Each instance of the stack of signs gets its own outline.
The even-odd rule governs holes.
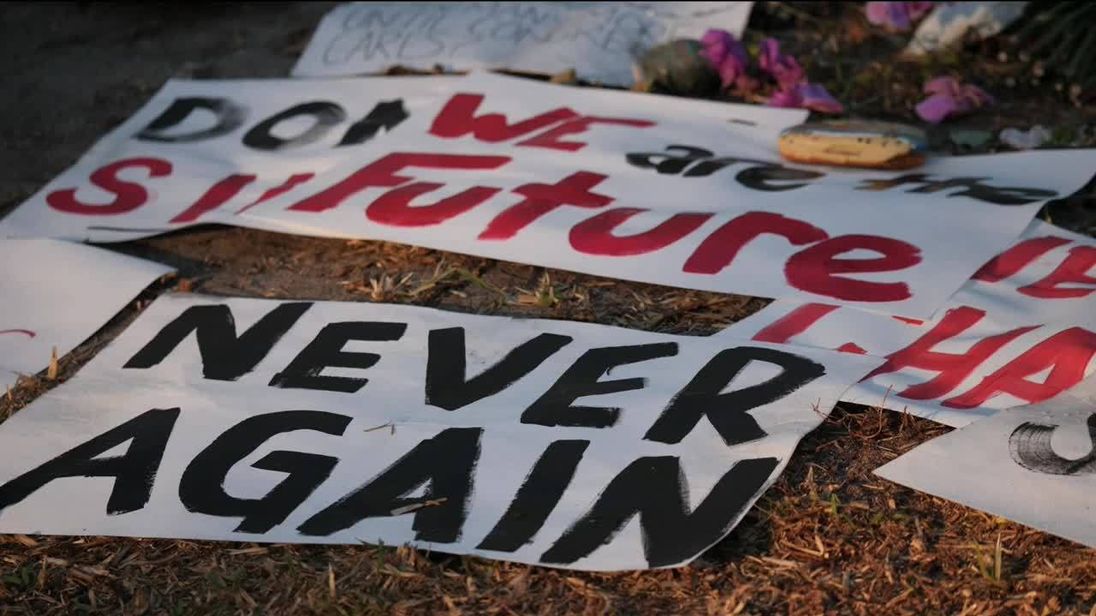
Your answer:
[[[1016,243],[983,266],[934,319],[924,322],[829,305],[779,301],[725,330],[726,335],[762,341],[803,345],[885,357],[887,361],[842,397],[845,401],[905,411],[953,426],[961,426],[1001,409],[1045,401],[1078,384],[1096,368],[1096,279],[1087,274],[1096,263],[1096,241],[1036,220]]]
[[[654,45],[677,38],[700,38],[708,28],[724,29],[741,37],[753,2],[592,2],[570,3],[546,2],[371,2],[340,5],[326,15],[292,73],[297,77],[345,76],[384,71],[394,65],[430,71],[439,66],[450,70],[501,69],[550,74],[573,69],[580,78],[608,85],[630,86],[635,58]]]
[[[879,362],[820,349],[649,333],[591,324],[453,314],[419,307],[335,302],[287,302],[178,295],[161,298],[80,373],[5,422],[0,430],[0,531],[315,543],[405,543],[441,551],[569,568],[611,570],[674,566],[688,562],[726,535],[783,469],[800,438],[820,423],[845,389]]]
[[[315,100],[327,82],[173,82],[145,108],[1,223],[0,232],[114,241],[202,222],[220,222],[303,234],[384,240],[631,280],[705,290],[850,305],[909,317],[928,318],[979,266],[1022,232],[1044,201],[1073,192],[1089,179],[1096,151],[1043,151],[1006,155],[935,159],[914,173],[841,170],[785,165],[774,150],[778,131],[804,119],[804,112],[536,83],[515,78],[478,74],[463,78],[397,78],[335,82],[330,100]]]
[[[15,384],[20,375],[36,373],[49,365],[53,354],[64,355],[94,333],[153,281],[173,270],[159,264],[125,256],[109,251],[61,241],[60,240],[0,240],[0,382],[0,391]]]
[[[904,485],[1020,522],[1041,530],[1096,548],[1096,380],[1089,379],[1073,390],[1051,401],[1003,411],[922,445],[876,471],[880,476]]]
[[[807,112],[570,87],[475,72],[467,76],[292,80],[173,81],[67,170],[0,222],[0,236],[120,242],[209,222],[317,236],[376,239],[621,279],[783,299],[719,337],[696,339],[559,321],[521,321],[382,305],[174,297],[161,299],[80,374],[0,425],[0,531],[327,543],[383,542],[569,568],[608,570],[672,566],[688,562],[727,533],[782,470],[799,440],[841,399],[910,410],[956,426],[1011,404],[1043,401],[1082,380],[1096,351],[1091,301],[1096,242],[1039,224],[975,275],[975,271],[1023,232],[1043,203],[1083,187],[1096,165],[1096,149],[932,159],[914,172],[851,170],[785,164],[775,149],[778,134],[805,119]],[[691,3],[384,4],[343,6],[330,13],[294,73],[323,76],[378,69],[389,64],[495,66],[549,72],[575,65],[584,77],[620,83],[634,47],[699,32],[719,18],[740,32],[749,3],[716,3],[714,17]],[[0,244],[3,376],[43,367],[53,346],[64,352],[88,335],[164,269],[84,247],[45,240],[7,240]],[[1045,428],[1026,428],[1019,464],[1088,474],[1092,457],[1060,455]],[[1017,416],[1008,413],[953,439],[993,439]],[[1039,522],[1040,517],[986,499],[975,504]]]

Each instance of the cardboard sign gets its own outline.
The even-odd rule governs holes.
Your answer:
[[[453,89],[396,127],[388,138],[349,147],[328,146],[314,159],[279,158],[281,149],[261,161],[248,159],[210,169],[208,158],[176,149],[174,157],[130,149],[122,161],[111,157],[63,174],[4,221],[0,230],[124,239],[115,229],[134,229],[156,217],[149,233],[198,222],[221,222],[302,234],[383,240],[638,281],[705,290],[843,304],[914,317],[928,317],[979,266],[1019,235],[1043,202],[1081,187],[1096,167],[1096,150],[1044,151],[1004,155],[934,159],[912,174],[784,165],[774,147],[780,130],[805,118],[804,112],[539,83],[522,79],[480,74],[446,81]],[[297,118],[282,118],[296,133],[278,123],[263,128],[283,140],[303,130]]]
[[[753,2],[593,2],[571,3],[533,2],[372,2],[339,5],[325,16],[293,71],[293,76],[341,76],[380,72],[395,65],[426,70],[439,66],[449,70],[502,69],[551,74],[574,68],[579,78],[608,85],[631,86],[634,59],[655,44],[677,38],[700,38],[708,28],[723,29],[741,37]]]
[[[925,323],[829,305],[779,301],[725,330],[727,335],[761,341],[790,343],[886,357],[887,361],[845,395],[846,401],[908,412],[958,427],[1000,409],[1046,401],[1076,385],[1096,368],[1096,279],[1088,274],[1096,264],[1096,240],[1036,220],[1014,245],[989,262],[953,297],[939,316]]]
[[[0,393],[15,384],[20,375],[36,373],[49,366],[53,350],[61,357],[93,334],[153,281],[173,270],[160,264],[87,246],[54,240],[0,240]]]
[[[844,390],[878,362],[829,351],[656,334],[590,324],[466,315],[408,306],[326,302],[289,302],[180,295],[161,298],[79,374],[0,425],[0,532],[193,538],[268,542],[409,544],[434,550],[575,569],[611,570],[677,566],[688,562],[726,535],[786,464],[799,439],[821,421]]]
[[[1069,393],[1038,405],[1001,411],[993,416],[923,444],[874,472],[889,480],[1051,533],[1096,549],[1096,380],[1090,379]]]
[[[398,78],[303,80],[169,80],[139,112],[98,141],[79,161],[0,222],[0,231],[4,236],[49,237],[100,242],[126,241],[205,222],[208,213],[221,208],[237,214],[304,182],[342,160],[353,159],[365,144],[386,134],[450,90],[455,77],[404,77]]]

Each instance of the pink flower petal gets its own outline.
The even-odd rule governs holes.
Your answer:
[[[780,55],[779,45],[779,41],[773,38],[767,38],[761,41],[759,48],[758,59],[759,66],[762,71],[771,73]]]
[[[994,98],[984,90],[977,86],[969,84],[961,87],[961,98],[970,104],[971,107],[978,108],[986,105],[990,105],[995,102]]]
[[[736,90],[741,94],[750,94],[756,92],[760,86],[758,80],[746,74],[741,74],[735,79],[734,84]]]
[[[826,89],[820,84],[804,83],[797,86],[797,93],[802,101],[801,106],[805,108],[823,113],[829,113],[838,114],[843,113],[844,109],[842,104],[830,95]]]
[[[800,108],[802,99],[797,90],[778,90],[772,94],[768,102],[768,106],[787,108]]]
[[[865,6],[866,17],[871,24],[881,26],[889,24],[888,20],[889,16],[888,2],[867,2]]]
[[[865,8],[867,17],[870,23],[884,28],[889,31],[902,32],[909,30],[913,24],[924,16],[927,12],[933,8],[934,2],[867,2]]]
[[[701,38],[701,42],[704,46],[708,46],[723,43],[729,38],[733,38],[733,35],[724,30],[714,29],[708,29]]]
[[[932,95],[917,105],[916,112],[923,120],[936,124],[948,117],[968,113],[973,110],[994,103],[993,97],[979,87],[971,84],[962,84],[956,78],[949,76],[940,76],[926,82],[923,87],[924,92]]]
[[[805,72],[794,57],[785,55],[783,56],[779,71],[774,74],[778,82],[782,85],[789,85],[798,84],[805,81],[806,77]]]
[[[733,59],[728,59],[717,68],[723,88],[726,88],[735,83],[740,77],[744,76],[745,71],[745,67],[740,64]]]
[[[805,80],[805,73],[800,65],[794,57],[781,53],[779,43],[775,38],[768,38],[761,41],[758,59],[759,67],[774,78],[782,89],[790,89]]]
[[[865,8],[867,17],[870,23],[890,31],[904,31],[909,29],[911,25],[908,13],[902,2],[867,2]]]
[[[722,31],[709,29],[701,39],[701,48],[700,55],[709,61],[713,67],[718,66],[726,56],[726,46],[721,37]]]
[[[932,10],[935,6],[936,2],[926,1],[919,2],[907,2],[906,4],[909,17],[912,21],[918,21]]]
[[[887,18],[886,26],[895,31],[900,32],[904,32],[910,29],[911,25],[909,14],[904,2],[886,2]]]
[[[941,76],[930,80],[924,84],[923,89],[924,93],[929,94],[941,94],[951,96],[958,96],[960,92],[960,86],[958,80],[950,76]]]
[[[721,30],[709,29],[701,39],[702,49],[701,54],[720,75],[722,84],[724,88],[734,83],[737,78],[745,73],[748,65],[748,56],[745,49],[737,39],[728,32]]]
[[[915,110],[918,116],[930,123],[935,124],[939,123],[949,116],[959,112],[965,111],[958,100],[946,94],[935,94],[921,102],[916,106]]]

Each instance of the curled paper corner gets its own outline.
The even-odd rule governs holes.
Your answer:
[[[1021,17],[1029,2],[1007,1],[1005,2],[958,2],[944,4],[938,7],[921,22],[902,54],[911,57],[921,56],[950,47],[961,42],[970,34],[982,39],[998,34]]]

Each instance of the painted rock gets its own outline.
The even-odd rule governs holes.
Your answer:
[[[699,41],[688,39],[679,39],[651,48],[641,57],[633,68],[637,82],[650,90],[686,96],[708,96],[718,93],[720,88],[719,76],[709,63],[700,53],[702,47]]]
[[[924,161],[924,151],[927,146],[927,136],[920,129],[900,124],[873,121],[851,120],[834,120],[807,123],[789,128],[782,132],[778,142],[779,151],[784,158],[792,162],[866,168],[893,169],[906,169],[920,166]]]

